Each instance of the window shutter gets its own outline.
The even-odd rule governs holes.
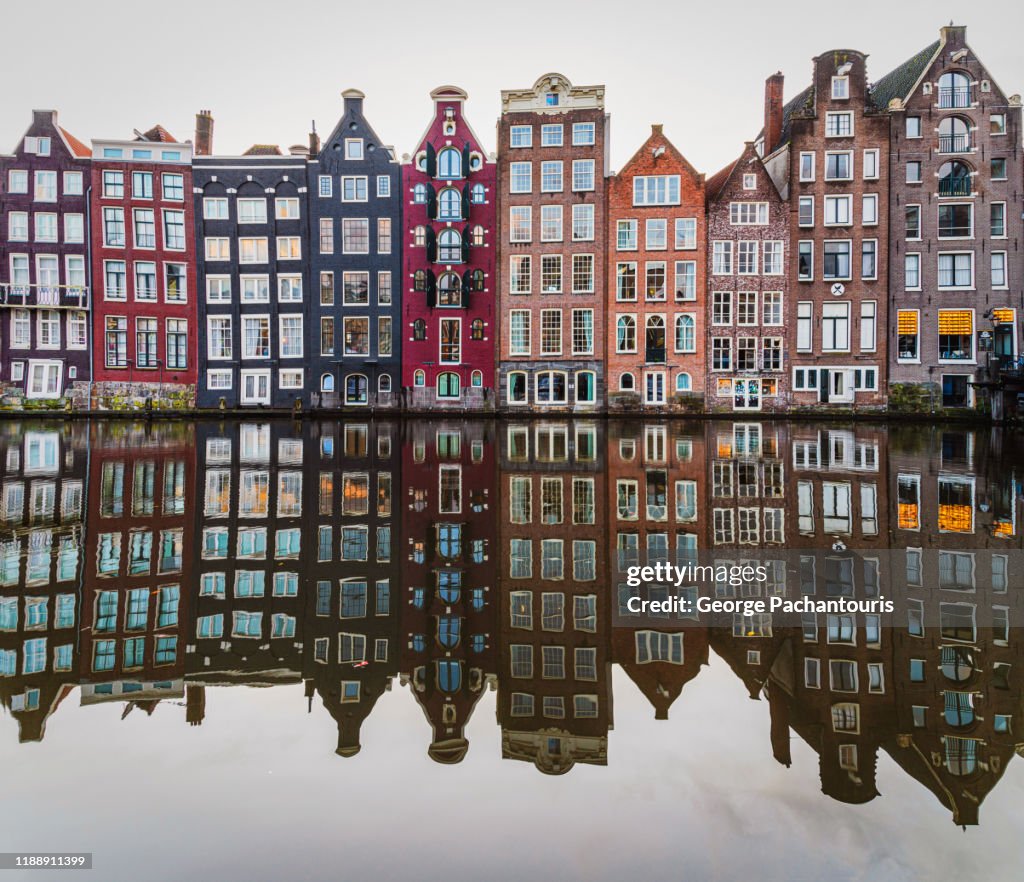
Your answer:
[[[470,216],[471,194],[471,185],[467,183],[462,190],[462,218],[468,220]]]
[[[432,270],[427,270],[426,298],[427,306],[433,308],[436,304],[436,279]]]
[[[468,263],[470,260],[470,228],[467,224],[462,233],[461,248],[462,259],[463,263]]]
[[[466,142],[462,151],[462,175],[464,178],[468,178],[470,171],[470,144]]]
[[[427,260],[432,263],[436,261],[437,255],[437,249],[436,234],[432,227],[427,227],[426,232],[426,246]]]
[[[427,213],[429,219],[434,220],[437,218],[437,197],[435,187],[431,184],[427,184]]]
[[[435,178],[437,171],[437,162],[436,151],[433,145],[429,141],[426,145],[426,173],[431,178]]]
[[[461,293],[461,307],[466,310],[469,310],[470,300],[470,287],[464,284]]]
[[[466,270],[462,277],[462,283],[463,297],[465,298],[466,294],[473,290],[473,270]],[[462,245],[465,251],[465,241]]]

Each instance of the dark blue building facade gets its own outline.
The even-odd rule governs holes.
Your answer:
[[[308,179],[311,281],[316,288],[309,300],[310,314],[307,335],[310,405],[323,408],[348,407],[397,408],[400,404],[401,333],[401,170],[392,148],[383,144],[363,115],[364,93],[351,89],[344,92],[344,115],[316,155],[309,156]]]
[[[197,400],[198,407],[282,407],[308,406],[311,382],[307,333],[311,299],[319,294],[311,291],[309,267],[310,230],[306,183],[306,153],[284,156],[277,148],[255,147],[240,157],[201,156],[194,159],[194,187],[198,261],[199,365]]]

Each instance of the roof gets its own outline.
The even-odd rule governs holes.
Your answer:
[[[738,157],[725,167],[707,179],[706,186],[706,196],[709,201],[714,199],[719,193],[726,183],[742,157]]]
[[[59,127],[60,131],[72,152],[76,156],[86,158],[91,157],[92,153],[91,149],[69,133],[66,129]]]
[[[175,138],[162,126],[158,124],[140,135],[136,140],[143,140],[149,142],[154,142],[177,143]]]
[[[243,153],[244,156],[277,156],[284,155],[278,145],[262,144],[254,144]]]
[[[913,89],[940,47],[940,41],[937,40],[889,72],[872,85],[871,90],[872,100],[876,107],[883,110],[887,109],[891,100],[895,98],[905,99]]]

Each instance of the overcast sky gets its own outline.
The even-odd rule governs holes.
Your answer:
[[[366,114],[382,138],[403,153],[410,152],[430,117],[430,89],[451,82],[469,91],[469,122],[492,150],[501,89],[529,87],[544,72],[559,71],[578,84],[605,83],[613,121],[612,166],[617,169],[648,135],[650,123],[663,122],[667,134],[698,168],[710,174],[731,160],[760,128],[765,77],[778,69],[785,73],[787,99],[808,84],[812,56],[837,47],[869,52],[869,77],[875,79],[934,40],[951,17],[968,26],[968,39],[1006,93],[1024,92],[1024,53],[1020,52],[1024,4],[1002,0],[976,5],[916,0],[863,0],[854,6],[832,7],[810,0],[731,4],[654,1],[635,6],[604,0],[526,0],[500,5],[483,2],[281,2],[277,0],[182,0],[168,4],[62,1],[55,4],[4,4],[0,25],[5,37],[0,62],[0,151],[9,152],[26,128],[33,108],[58,108],[62,123],[80,139],[124,138],[159,121],[180,139],[191,138],[195,111],[208,107],[216,117],[215,151],[235,155],[253,143],[305,143],[311,119],[325,135],[341,113],[340,91],[353,86],[367,93]],[[445,8],[451,11],[443,22],[435,18]],[[629,9],[645,12],[631,22]]]

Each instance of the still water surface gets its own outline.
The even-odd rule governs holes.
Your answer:
[[[959,426],[709,422],[260,421],[156,424],[94,421],[0,424],[0,733],[1,851],[92,851],[96,879],[735,879],[1013,879],[1020,878],[1024,793],[1024,664],[1021,518],[1024,447],[1016,434]],[[778,556],[770,585],[705,585],[711,597],[891,597],[892,616],[810,614],[794,622],[762,616],[630,616],[629,596],[665,597],[657,588],[626,586],[625,568],[645,561],[682,563],[707,556],[731,562]]]

